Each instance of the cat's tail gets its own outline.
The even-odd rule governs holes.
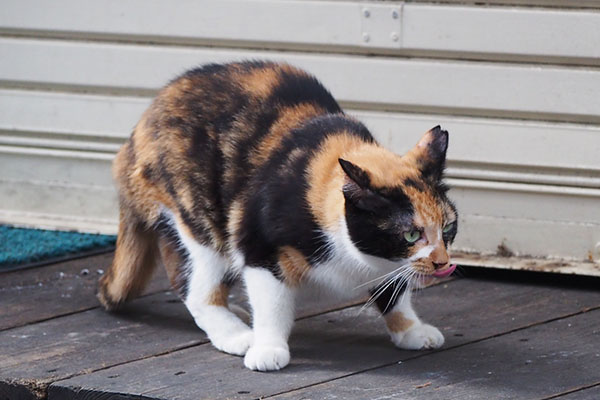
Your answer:
[[[157,235],[153,229],[148,228],[146,224],[131,213],[121,204],[120,220],[114,260],[111,266],[99,282],[98,299],[107,310],[114,310],[130,299],[140,294],[147,284],[158,261]]]

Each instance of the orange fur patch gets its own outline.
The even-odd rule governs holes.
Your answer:
[[[310,185],[307,195],[307,201],[313,214],[321,226],[325,227],[330,230],[335,230],[340,219],[344,214],[344,200],[342,189],[344,182],[344,174],[339,164],[338,159],[347,152],[366,145],[363,141],[355,136],[343,133],[332,135],[327,138],[309,164],[308,169],[308,181]]]
[[[160,253],[161,259],[172,287],[178,289],[179,283],[178,279],[179,277],[182,260],[178,252],[174,243],[170,243],[167,239],[161,237],[158,242]]]
[[[100,280],[100,289],[97,296],[106,309],[114,309],[127,300],[140,294],[151,277],[156,264],[156,238],[154,233],[145,229],[141,223],[135,220],[131,214],[121,206],[120,219],[115,255],[111,267]]]
[[[344,212],[344,201],[342,190],[345,176],[337,159],[342,158],[355,164],[367,172],[374,187],[378,188],[401,186],[406,178],[416,178],[420,175],[417,166],[410,157],[407,161],[404,157],[395,154],[376,144],[366,143],[357,137],[343,133],[330,136],[321,147],[309,165],[309,181],[311,186],[308,192],[307,199],[313,213],[321,225],[334,230],[340,218]]]
[[[386,324],[390,332],[397,333],[404,332],[408,330],[414,324],[413,320],[406,318],[402,312],[395,311],[389,313],[384,316]]]
[[[237,240],[238,231],[243,217],[243,207],[241,199],[237,199],[232,202],[228,214],[227,232],[231,239],[230,242],[234,244]]]
[[[366,145],[354,151],[347,153],[343,158],[355,164],[367,172],[370,178],[372,186],[376,188],[385,188],[401,186],[405,179],[418,177],[419,172],[415,164],[406,160],[401,156],[379,146],[373,145]]]
[[[221,284],[214,288],[209,297],[207,302],[209,305],[227,307],[228,303],[229,288],[225,284]]]
[[[147,179],[144,175],[145,168],[154,166],[157,158],[157,151],[156,144],[149,138],[150,134],[141,122],[136,128],[132,137],[134,145],[132,149],[129,143],[122,147],[118,153],[113,163],[113,176],[119,184],[121,193],[126,199],[130,206],[134,208],[139,216],[143,216],[149,226],[159,217],[159,204],[163,204],[170,208],[174,208],[173,199],[163,190]],[[130,158],[130,151],[135,154],[135,160]]]
[[[261,68],[253,69],[248,72],[234,72],[232,75],[232,79],[240,82],[242,89],[253,96],[261,98],[266,98],[271,94],[273,89],[279,82],[280,74],[277,68],[267,67],[265,68]]]
[[[269,159],[273,151],[279,146],[283,139],[292,129],[308,119],[324,113],[323,109],[307,102],[296,105],[279,110],[279,119],[274,123],[269,132],[262,140],[260,144],[250,157],[251,161],[254,166],[260,166]]]
[[[290,286],[298,286],[301,282],[303,278],[310,269],[310,265],[303,255],[297,250],[290,246],[286,246],[281,249],[279,257],[279,263],[285,282]]]
[[[415,224],[420,227],[424,227],[432,225],[441,228],[444,220],[443,209],[438,203],[431,193],[426,192],[422,192],[412,187],[404,187],[403,190],[410,197],[415,213]]]

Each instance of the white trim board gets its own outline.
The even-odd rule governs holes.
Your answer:
[[[440,123],[451,135],[448,176],[457,178],[596,188],[600,187],[600,140],[600,126],[482,118],[455,117],[442,115],[425,115],[355,110],[350,109],[346,111],[355,116],[366,124],[383,145],[399,153],[406,152],[418,139],[424,131]],[[129,135],[136,122],[150,102],[148,98],[0,89],[0,145],[34,148],[41,147],[59,150],[85,150],[112,154]]]
[[[600,277],[600,263],[596,262],[582,261],[573,261],[557,259],[547,259],[531,257],[503,257],[495,255],[484,255],[473,253],[462,253],[458,252],[452,255],[452,261],[462,266],[466,266],[515,270],[525,270],[537,272],[547,272],[571,275],[569,274]]]
[[[258,0],[214,0],[179,2],[176,7],[168,0],[147,1],[143,0],[124,1],[62,0],[41,3],[34,0],[5,0],[0,18],[0,30],[9,33],[68,37],[74,39],[97,38],[107,40],[138,41],[189,44],[215,44],[244,47],[341,51],[361,53],[398,54],[424,54],[431,56],[489,59],[531,59],[535,61],[600,64],[600,13],[590,10],[562,10],[526,8],[489,7],[401,2]],[[391,27],[379,31],[368,28],[370,18],[374,25]],[[397,30],[398,40],[393,42],[389,36]],[[397,19],[392,21],[391,12],[397,10]],[[364,41],[365,32],[373,38],[368,42]],[[367,19],[364,14],[365,9],[372,11]]]
[[[0,68],[0,81],[5,84],[54,86],[89,90],[120,91],[156,91],[176,75],[194,66],[209,62],[221,62],[245,59],[265,59],[285,61],[314,73],[332,92],[336,98],[349,107],[416,112],[437,112],[467,115],[497,116],[577,122],[600,123],[600,69],[574,68],[411,59],[272,52],[207,48],[167,47],[139,45],[124,45],[7,38],[0,38],[0,59],[11,60]]]

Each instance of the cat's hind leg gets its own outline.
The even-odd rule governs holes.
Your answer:
[[[228,260],[209,246],[200,244],[180,231],[179,233],[181,241],[187,250],[188,262],[185,286],[187,291],[182,297],[185,304],[197,324],[207,335],[214,347],[226,353],[237,355],[244,355],[253,342],[253,334],[251,329],[236,315],[228,307],[228,301],[229,287],[226,276],[229,265]]]
[[[99,285],[98,297],[103,306],[109,310],[114,310],[130,299],[140,294],[149,280],[156,265],[157,257],[156,233],[150,229],[122,204],[120,214],[120,219],[114,259],[110,267],[100,280]]]

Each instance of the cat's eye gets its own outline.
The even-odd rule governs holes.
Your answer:
[[[442,233],[447,233],[453,229],[454,225],[454,223],[450,223],[445,226],[444,226],[442,231],[444,232]]]
[[[421,235],[421,233],[420,231],[415,229],[404,233],[404,237],[409,243],[413,243],[420,239]]]

